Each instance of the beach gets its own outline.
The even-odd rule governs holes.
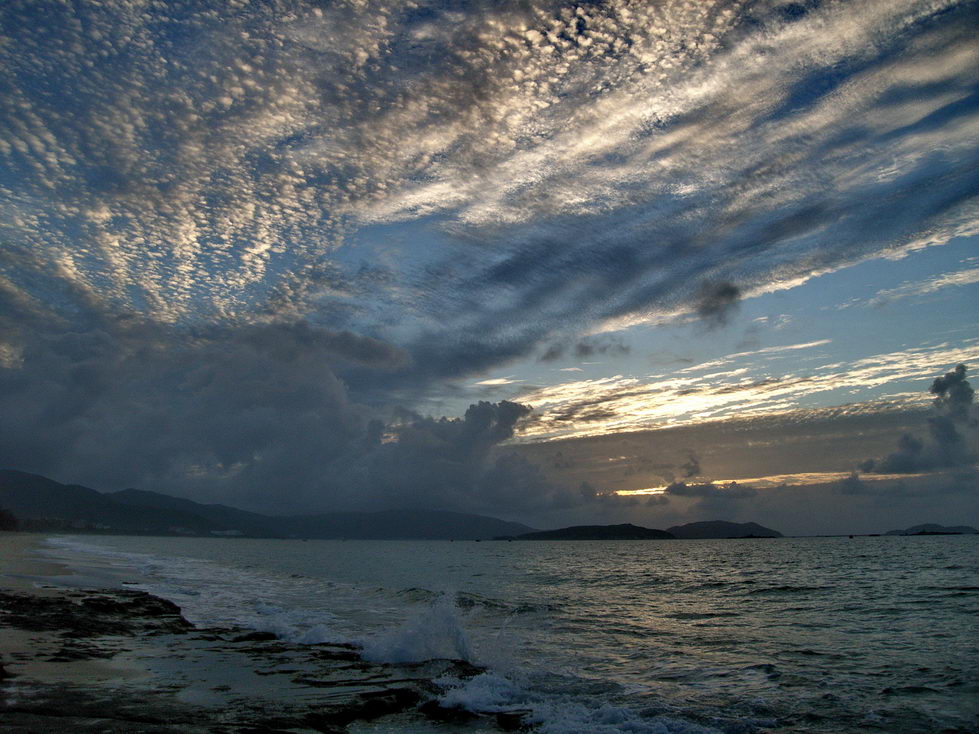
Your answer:
[[[458,716],[465,731],[508,729],[506,717],[482,722],[463,712],[447,710],[432,702],[439,691],[432,681],[438,678],[475,676],[480,669],[461,661],[434,660],[419,664],[389,665],[364,662],[353,646],[338,644],[297,645],[279,640],[273,634],[233,628],[198,628],[183,618],[177,606],[144,592],[124,588],[88,589],[46,585],[45,578],[63,578],[69,569],[31,556],[43,536],[5,533],[0,538],[0,732],[269,732],[426,731],[429,721],[446,721]],[[452,723],[439,725],[439,731],[453,731]]]

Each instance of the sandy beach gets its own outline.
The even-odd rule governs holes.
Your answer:
[[[0,732],[233,732],[502,731],[519,727],[519,715],[477,718],[465,711],[441,708],[436,701],[441,689],[432,681],[445,676],[461,678],[477,675],[480,670],[462,661],[436,660],[418,664],[384,665],[364,662],[354,647],[334,644],[296,645],[277,640],[273,635],[241,629],[199,629],[185,621],[176,605],[145,593],[124,588],[83,589],[45,584],[45,580],[67,575],[69,568],[31,555],[44,536],[4,532],[0,542]]]
[[[0,532],[0,587],[11,589],[37,589],[38,593],[44,592],[35,586],[34,577],[54,576],[67,573],[68,569],[63,565],[31,556],[29,551],[40,545],[45,536],[31,533]]]

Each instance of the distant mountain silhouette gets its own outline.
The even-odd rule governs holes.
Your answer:
[[[520,523],[504,521],[492,517],[447,511],[429,510],[392,510],[373,512],[345,512],[276,518],[278,526],[288,531],[289,535],[300,537],[321,538],[375,539],[490,539],[503,534],[525,533],[534,529]]]
[[[681,539],[717,539],[740,538],[772,538],[783,537],[781,533],[753,522],[741,523],[736,523],[724,521],[703,521],[667,528],[668,532]]]
[[[151,491],[130,488],[116,492],[103,494],[106,499],[134,508],[150,509],[167,513],[178,512],[192,514],[207,521],[210,525],[209,530],[238,531],[245,535],[262,537],[282,535],[281,530],[276,527],[275,518],[219,504],[202,504],[189,500]]]
[[[104,494],[88,487],[61,484],[43,476],[12,470],[0,470],[0,505],[14,513],[25,529],[50,530],[74,530],[132,534],[193,535],[272,537],[371,539],[448,539],[471,540],[526,533],[534,528],[485,516],[443,511],[411,510],[372,512],[345,512],[279,517],[250,512],[219,504],[204,504],[151,491],[130,489]]]
[[[970,526],[944,526],[936,524],[919,524],[903,530],[892,530],[887,532],[886,535],[918,535],[941,534],[979,534],[979,530]]]
[[[514,536],[506,539],[521,540],[622,540],[671,539],[675,536],[661,530],[651,529],[630,524],[621,524],[617,525],[596,525],[574,526],[548,531],[537,531]]]
[[[10,470],[0,470],[0,505],[14,513],[24,529],[107,530],[129,533],[146,534],[168,533],[205,534],[219,527],[199,515],[177,509],[164,510],[145,507],[134,507],[116,502],[93,489],[78,485],[65,485],[39,475]]]

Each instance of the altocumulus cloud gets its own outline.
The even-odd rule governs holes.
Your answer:
[[[380,469],[365,469],[364,451],[382,457],[395,449],[368,448],[371,420],[389,421],[394,406],[448,389],[453,381],[558,344],[580,344],[581,334],[611,320],[687,310],[720,317],[736,301],[866,258],[945,241],[976,227],[976,4],[906,0],[822,4],[806,12],[787,12],[776,3],[692,2],[576,4],[553,2],[448,3],[340,2],[329,5],[279,0],[239,7],[220,2],[43,4],[14,0],[0,7],[0,238],[0,288],[5,316],[0,335],[0,418],[5,462],[134,484],[174,482],[217,498],[236,482],[254,497],[288,488],[284,503],[320,502],[327,465],[372,496],[383,494]],[[482,453],[477,474],[455,500],[468,507],[490,486],[491,454]],[[564,502],[526,469],[519,473],[543,502]],[[418,418],[412,431],[460,446]]]

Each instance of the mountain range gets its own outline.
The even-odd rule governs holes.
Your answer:
[[[128,534],[365,539],[449,539],[472,540],[533,532],[531,527],[486,516],[435,510],[396,510],[376,512],[339,512],[297,516],[273,516],[250,512],[219,504],[204,504],[151,491],[133,489],[104,493],[79,485],[63,484],[42,476],[14,470],[0,470],[0,506],[12,512],[24,529],[89,531]]]
[[[576,526],[541,532],[523,524],[480,515],[437,510],[393,510],[374,512],[338,512],[288,516],[274,516],[251,512],[220,504],[205,504],[161,493],[133,488],[105,493],[77,484],[63,484],[43,476],[15,470],[0,470],[0,507],[12,512],[25,530],[57,530],[133,534],[280,538],[351,539],[440,539],[479,540],[497,538],[521,540],[587,540],[781,537],[781,533],[754,523],[736,523],[721,521],[696,522],[662,531],[629,524]]]

